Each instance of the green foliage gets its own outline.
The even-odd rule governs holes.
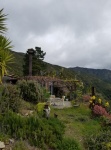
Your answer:
[[[73,139],[65,138],[59,143],[58,142],[57,150],[80,150],[79,144]]]
[[[6,25],[5,22],[7,18],[5,17],[8,16],[3,13],[3,9],[1,9],[0,12],[0,33],[3,33],[7,31]]]
[[[4,141],[5,142],[9,140],[9,136],[8,135],[3,133],[3,132],[0,131],[0,141]]]
[[[25,143],[22,141],[17,141],[14,145],[12,149],[13,150],[29,150]]]
[[[102,131],[99,133],[95,133],[92,135],[88,135],[88,136],[85,140],[85,144],[87,149],[90,150],[108,150],[107,145],[107,144],[111,142],[111,131],[109,130],[107,131]]]
[[[0,88],[0,112],[3,113],[6,111],[10,110],[10,109],[15,112],[18,112],[21,105],[21,100],[20,93],[16,86],[17,85],[6,84],[5,85],[1,85]]]
[[[13,46],[11,46],[11,41],[1,34],[0,37],[0,83],[2,83],[2,78],[6,73],[7,75],[7,70],[9,66],[9,64],[13,62],[13,56],[11,52],[10,54],[10,50],[11,50]],[[0,12],[0,33],[4,33],[7,29],[5,24],[6,16],[7,15],[3,14],[3,9],[1,9]]]
[[[38,112],[42,112],[46,103],[45,102],[43,103],[38,103],[36,106],[37,113]]]
[[[23,59],[25,54],[23,53],[11,51],[12,55],[13,53],[14,59],[13,61],[15,62],[13,64],[9,64],[10,68],[8,68],[8,72],[9,74],[13,74],[17,76],[23,76],[23,61],[24,63]]]
[[[111,71],[109,70],[94,69],[82,68],[78,69],[76,68],[72,69],[68,68],[63,68],[62,66],[54,65],[44,62],[46,67],[45,69],[45,73],[43,70],[42,75],[52,76],[63,79],[74,79],[76,75],[79,81],[80,80],[82,81],[84,86],[83,93],[86,94],[88,93],[90,96],[91,92],[91,87],[94,86],[96,90],[96,94],[101,93],[104,98],[110,100],[111,94]],[[17,74],[21,76],[23,68],[22,69],[23,63],[23,59],[24,55],[25,54],[21,53],[14,52],[14,55],[16,64],[12,65],[9,66],[14,69],[9,72],[12,73]],[[29,74],[28,67],[28,63],[27,65],[26,63],[25,68],[27,68],[27,75]],[[61,78],[61,72],[63,76]],[[27,63],[28,61],[28,56],[27,58]],[[92,69],[92,73],[91,71]]]
[[[47,91],[43,88],[42,88],[38,82],[29,80],[25,81],[27,80],[22,80],[17,83],[19,84],[17,84],[20,90],[21,95],[23,99],[30,102],[35,103],[42,101],[45,101],[47,97],[46,97],[48,92],[49,91]]]
[[[32,75],[42,75],[45,68],[45,63],[43,61],[46,54],[46,53],[42,51],[40,47],[35,47],[34,54],[32,56]],[[23,72],[23,74],[26,75],[24,76],[29,75],[29,56],[28,52],[27,52],[24,57]]]
[[[57,147],[57,143],[58,143],[62,140],[64,131],[64,126],[59,120],[55,118],[51,118],[48,120],[44,118],[43,119],[36,116],[32,116],[28,117],[25,118],[21,116],[16,114],[13,112],[9,111],[9,112],[5,114],[1,119],[0,117],[1,125],[0,123],[0,128],[3,132],[8,134],[10,136],[16,139],[28,140],[31,145],[37,146],[43,148],[47,145],[52,148],[53,148]],[[53,144],[54,142],[55,144],[55,145]]]

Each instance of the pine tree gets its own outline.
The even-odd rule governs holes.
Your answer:
[[[40,49],[42,48],[39,47],[35,47],[34,54],[33,52],[32,59],[32,73],[33,77],[35,75],[42,75],[44,71],[46,66],[43,60],[44,60],[44,58],[46,54],[47,53]],[[27,51],[24,57],[23,72],[24,76],[30,75],[29,74],[29,55]]]

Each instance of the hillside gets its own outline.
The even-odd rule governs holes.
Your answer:
[[[69,68],[74,71],[76,71],[79,75],[79,73],[83,73],[87,74],[92,75],[107,82],[110,82],[111,84],[111,70],[105,69],[97,69],[87,68],[76,67],[72,68]]]
[[[23,68],[22,70],[23,61],[24,53],[19,52],[11,51],[14,56],[15,60],[14,58],[14,63],[10,65],[11,67],[11,69],[9,69],[9,73],[12,74],[19,76],[22,76],[23,74]]]
[[[75,78],[82,81],[84,85],[85,89],[84,90],[85,93],[90,92],[91,86],[94,86],[96,88],[96,92],[101,93],[106,99],[110,99],[111,97],[111,71],[106,69],[96,69],[82,68],[78,67],[70,68],[66,68],[61,66],[49,64],[50,63],[45,62],[46,64],[46,72],[48,73],[43,75],[47,75],[55,77],[60,77],[60,73],[62,74],[61,78],[66,79],[75,79]],[[13,51],[12,53],[14,54],[15,58],[15,63],[12,65],[11,66],[10,74],[14,74],[20,76],[24,75],[23,74],[22,70],[24,53],[20,53],[16,52]]]
[[[79,67],[75,67],[73,68],[69,68],[69,69],[74,71],[75,73],[76,71],[77,76],[82,80],[86,87],[86,88],[92,86],[94,86],[95,87],[97,92],[102,94],[106,99],[109,98],[107,99],[111,99],[111,71],[106,69],[95,69],[83,68]]]
[[[19,76],[23,76],[23,68],[22,68],[24,60],[23,62],[23,59],[25,54],[23,53],[21,53],[13,51],[12,52],[15,58],[14,60],[14,64],[11,64],[11,69],[9,69],[9,72],[10,74],[14,74]],[[75,76],[75,72],[70,70],[70,71],[66,68],[61,66],[55,65],[53,65],[49,63],[45,62],[46,66],[46,71],[48,75],[48,73],[53,76],[55,73],[57,77],[60,71],[61,72],[63,69],[64,77],[65,78],[69,78],[67,77],[72,78]]]

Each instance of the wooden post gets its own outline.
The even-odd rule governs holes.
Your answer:
[[[95,96],[95,88],[93,86],[91,90],[92,92],[92,96]]]

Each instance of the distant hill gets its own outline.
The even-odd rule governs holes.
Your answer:
[[[111,70],[105,69],[98,69],[84,68],[78,67],[74,67],[72,68],[68,68],[78,73],[79,75],[79,73],[83,73],[87,74],[92,75],[103,80],[107,82],[110,82],[111,84]]]
[[[67,68],[61,66],[55,65],[53,65],[49,63],[45,62],[46,64],[46,72],[52,75],[53,76],[58,77],[61,71],[64,80],[65,79],[77,79],[82,81],[84,85],[85,89],[84,88],[84,93],[90,92],[92,86],[94,86],[96,90],[96,92],[101,93],[107,99],[111,99],[111,71],[106,69],[99,69],[83,68],[79,67]],[[23,58],[25,54],[23,53],[16,52],[12,51],[15,57],[15,63],[11,65],[12,70],[11,68],[9,71],[10,74],[14,74],[19,76],[23,76],[23,67],[22,69],[23,63]]]
[[[98,69],[84,68],[78,67],[74,67],[72,68],[68,68],[71,70],[75,72],[76,72],[77,76],[77,77],[81,78],[81,79],[84,83],[86,87],[86,88],[90,86],[94,86],[95,87],[97,92],[102,93],[103,96],[109,99],[111,99],[111,71],[106,69]]]

